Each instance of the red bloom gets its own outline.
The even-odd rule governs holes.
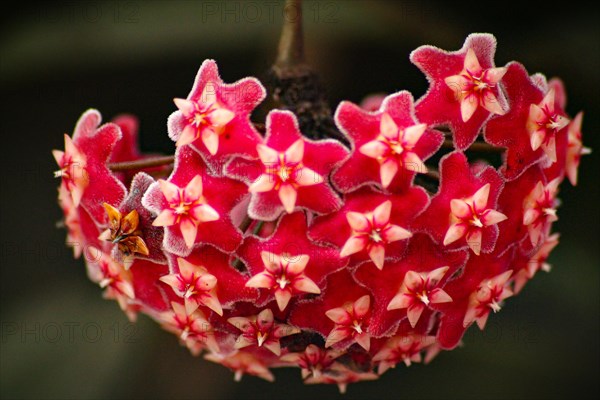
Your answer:
[[[256,156],[256,144],[260,142],[260,136],[249,120],[250,114],[266,95],[264,87],[254,78],[245,78],[232,84],[225,84],[219,76],[218,68],[214,60],[205,60],[199,70],[193,87],[187,99],[174,99],[175,103],[179,109],[169,117],[168,125],[169,135],[172,139],[177,141],[177,146],[190,145],[202,155],[213,169],[220,170],[227,156],[234,155]]]
[[[431,234],[436,241],[442,242],[444,246],[453,245],[449,248],[463,248],[467,245],[477,256],[482,252],[487,253],[492,251],[498,236],[498,230],[497,223],[507,218],[497,211],[497,200],[504,183],[494,168],[487,166],[478,171],[472,171],[465,156],[459,152],[454,152],[444,157],[440,162],[440,190],[433,198],[431,204],[423,214],[418,218],[417,223],[422,229]]]
[[[251,161],[238,158],[226,166],[226,170],[229,176],[248,182],[252,198],[247,212],[251,218],[265,220],[274,220],[284,211],[291,213],[297,206],[318,213],[328,213],[340,208],[340,200],[325,180],[331,170],[348,154],[342,145],[332,140],[313,141],[302,138],[295,115],[288,111],[274,110],[268,114],[266,124],[267,134],[264,144],[257,145],[260,161]]]
[[[118,204],[125,198],[126,188],[107,167],[106,164],[116,143],[121,139],[121,131],[117,125],[110,123],[99,126],[101,122],[101,116],[98,111],[90,109],[81,116],[76,125],[72,139],[69,139],[65,134],[65,152],[57,151],[53,152],[60,169],[55,175],[62,178],[63,183],[71,194],[75,206],[83,206],[97,223],[102,223],[106,221],[106,216],[103,203]]]
[[[549,271],[548,257],[558,242],[558,233],[553,233],[559,185],[567,176],[574,186],[581,156],[588,153],[581,140],[582,113],[568,121],[565,85],[557,78],[547,81],[542,74],[529,75],[523,66],[514,62],[498,69],[493,64],[496,42],[490,34],[472,34],[459,51],[447,52],[427,45],[412,52],[411,59],[427,76],[431,89],[413,106],[413,95],[404,91],[367,98],[360,107],[344,100],[337,108],[334,121],[351,146],[350,152],[334,139],[310,140],[301,134],[296,116],[289,111],[273,110],[266,116],[266,137],[260,136],[249,116],[266,95],[263,86],[252,77],[225,85],[213,60],[204,61],[188,99],[174,99],[178,110],[169,117],[168,130],[177,147],[173,162],[170,156],[147,160],[137,146],[138,120],[125,114],[100,127],[100,113],[89,109],[79,120],[72,138],[65,135],[65,151],[53,151],[61,181],[58,193],[68,240],[76,257],[84,254],[89,277],[103,289],[105,298],[115,299],[132,322],[141,311],[157,321],[193,353],[231,369],[239,381],[244,373],[274,381],[270,368],[298,366],[305,383],[335,383],[343,393],[349,383],[372,379],[401,363],[429,362],[438,352],[455,348],[474,321],[483,330],[491,312],[499,311],[505,299],[520,291],[539,270]],[[505,148],[500,169],[472,157],[499,150]],[[451,140],[431,127],[449,125],[456,150],[445,155]],[[439,169],[424,164],[432,156],[439,161]],[[485,126],[484,139],[471,146]]]
[[[398,259],[402,254],[411,235],[409,226],[413,220],[426,206],[428,202],[428,197],[422,188],[414,187],[401,194],[393,195],[386,195],[367,188],[361,189],[346,196],[344,207],[339,211],[326,216],[316,218],[310,229],[310,236],[315,240],[333,244],[340,249],[340,257],[350,256],[350,267],[369,259],[380,269],[384,268],[386,258],[391,260]]]
[[[399,92],[385,98],[378,111],[369,112],[350,102],[341,102],[335,114],[336,123],[349,139],[353,148],[352,154],[334,173],[333,182],[342,192],[348,192],[366,184],[375,183],[387,188],[394,182],[404,187],[410,184],[415,174],[428,172],[423,161],[433,154],[441,144],[443,136],[440,132],[428,129],[426,124],[419,123],[415,117],[412,94],[406,92]]]
[[[158,216],[152,224],[164,227],[165,235],[163,245],[166,250],[183,257],[189,254],[193,245],[209,243],[226,252],[234,251],[241,241],[241,232],[232,224],[230,213],[234,206],[241,201],[245,194],[245,189],[243,184],[224,177],[214,176],[209,173],[203,160],[196,152],[184,146],[177,150],[174,170],[168,180],[153,184],[144,196],[143,205]],[[221,194],[227,192],[227,197]]]
[[[507,108],[502,92],[499,88],[499,82],[506,72],[505,68],[494,68],[493,58],[496,50],[496,39],[491,34],[470,34],[459,51],[448,52],[432,46],[422,46],[412,52],[410,59],[427,77],[430,84],[429,91],[416,103],[416,115],[422,121],[431,125],[448,124],[453,131],[454,143],[457,149],[466,149],[476,138],[481,128],[491,115],[504,113]]]
[[[291,326],[284,324],[275,323],[272,311],[266,308],[257,315],[249,317],[233,317],[228,319],[228,322],[233,325],[242,332],[236,341],[235,348],[240,349],[249,346],[253,346],[264,347],[276,355],[280,356],[281,350],[279,339],[283,337],[295,334],[300,332],[300,330]]]
[[[284,311],[293,297],[320,293],[327,275],[345,266],[345,260],[340,259],[336,250],[315,244],[306,237],[306,218],[303,213],[297,212],[283,217],[277,226],[274,233],[267,238],[260,238],[252,236],[246,238],[238,250],[239,255],[253,276],[245,285],[249,287],[261,288],[268,295],[257,305],[261,306],[274,297],[280,310]]]

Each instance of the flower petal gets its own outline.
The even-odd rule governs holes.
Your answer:
[[[419,319],[422,313],[425,309],[425,305],[421,302],[414,302],[407,310],[407,315],[410,325],[414,328],[418,322]]]
[[[170,209],[164,209],[157,217],[152,223],[153,226],[171,226],[175,224],[177,219],[177,215]]]
[[[273,287],[276,283],[272,275],[264,273],[259,273],[248,280],[245,285],[246,287],[261,288],[266,288],[268,289]]]
[[[288,184],[283,184],[280,188],[278,192],[279,198],[285,209],[288,214],[292,213],[295,207],[296,202],[297,198],[297,191],[293,186]]]
[[[263,144],[257,144],[257,150],[258,154],[261,161],[264,165],[272,165],[278,163],[279,159],[279,152]]]
[[[168,203],[179,203],[180,200],[179,187],[171,182],[160,179],[159,178],[158,182],[160,189]]]
[[[403,293],[399,293],[394,296],[390,302],[387,307],[387,310],[390,310],[407,308],[414,302],[414,298],[411,295]]]
[[[181,233],[188,248],[192,248],[195,242],[197,233],[197,226],[188,218],[182,218],[179,226]]]
[[[462,122],[468,122],[475,112],[479,104],[479,98],[474,94],[470,94],[466,96],[461,100],[461,112]]]
[[[373,220],[376,226],[379,227],[385,226],[389,221],[391,213],[392,203],[389,199],[375,208],[373,212]]]
[[[443,243],[446,246],[456,241],[461,238],[465,235],[467,231],[467,226],[461,223],[457,223],[459,224],[454,224],[450,226],[444,238]]]
[[[358,318],[362,318],[363,317],[368,313],[370,306],[370,296],[368,295],[364,295],[358,299],[354,302],[353,307],[354,316]]]
[[[297,139],[285,152],[285,159],[286,163],[300,163],[304,156],[304,139]]]
[[[381,244],[374,244],[369,251],[369,256],[378,269],[383,269],[385,256],[385,247]]]
[[[272,175],[267,174],[263,174],[258,177],[258,179],[251,184],[248,189],[249,192],[254,193],[268,192],[272,190],[275,186],[275,180]]]
[[[488,226],[496,224],[507,219],[507,216],[495,210],[489,209],[481,216],[481,220],[484,226]]]
[[[279,310],[282,311],[286,308],[292,296],[292,294],[289,290],[285,290],[277,289],[274,294]]]
[[[427,124],[423,123],[415,125],[405,128],[403,135],[404,142],[414,147],[421,137],[425,132],[427,128]]]
[[[397,173],[399,168],[398,163],[394,158],[388,158],[381,164],[380,169],[380,177],[383,188],[387,188]]]
[[[394,242],[400,240],[406,239],[412,237],[412,233],[409,231],[399,226],[395,225],[390,225],[383,233],[382,238],[388,243]]]
[[[467,244],[476,255],[480,255],[482,239],[482,233],[481,229],[472,229],[468,234],[466,238]]]
[[[382,135],[389,139],[395,140],[398,136],[398,127],[392,118],[388,113],[383,113],[380,124],[380,130]]]
[[[482,187],[478,190],[477,190],[473,196],[473,204],[477,212],[482,212],[486,208],[488,201],[491,184],[487,183]]]
[[[364,155],[368,157],[377,159],[382,156],[387,152],[388,148],[384,143],[378,140],[374,140],[369,142],[368,142],[363,145],[359,148],[359,152]]]
[[[218,212],[208,204],[199,204],[194,207],[190,210],[190,214],[194,220],[202,222],[207,222],[219,220],[220,216]]]
[[[361,251],[366,247],[367,241],[364,237],[351,236],[345,243],[343,247],[340,252],[340,257],[346,257]]]

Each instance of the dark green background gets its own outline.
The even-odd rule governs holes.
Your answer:
[[[276,398],[337,398],[335,386],[302,386],[298,370],[277,370],[275,385],[248,376],[236,385],[229,370],[191,356],[176,340],[143,315],[137,325],[130,325],[115,303],[102,300],[99,289],[86,278],[82,260],[74,260],[64,244],[65,231],[53,228],[61,213],[55,202],[57,181],[51,178],[55,166],[49,150],[62,147],[62,133],[71,132],[77,118],[88,107],[98,108],[107,120],[121,112],[131,112],[141,117],[142,149],[170,153],[174,147],[166,134],[166,119],[173,110],[172,97],[186,97],[198,67],[204,58],[216,58],[226,82],[250,75],[261,76],[273,60],[281,22],[281,4],[277,4],[271,21],[265,1],[252,2],[263,13],[260,17],[244,2],[174,2],[170,1],[74,2],[34,4],[16,11],[3,10],[0,41],[2,98],[1,241],[1,312],[2,326],[0,392],[2,398]],[[379,381],[350,386],[345,398],[548,398],[593,397],[598,394],[599,228],[598,164],[599,140],[599,13],[585,3],[566,2],[558,7],[547,2],[462,2],[456,5],[431,1],[323,1],[306,3],[305,22],[308,59],[321,74],[334,104],[343,99],[358,101],[370,92],[408,89],[418,97],[427,89],[425,79],[407,58],[411,50],[425,43],[456,50],[470,32],[492,32],[499,40],[496,62],[500,65],[516,58],[531,71],[564,78],[568,90],[570,115],[585,109],[584,142],[596,152],[583,160],[578,188],[563,184],[557,229],[561,234],[561,243],[549,259],[555,267],[551,274],[540,273],[518,297],[509,300],[501,313],[492,317],[484,334],[472,328],[466,336],[464,347],[442,355],[429,366],[400,367],[384,375]],[[207,5],[216,7],[216,14],[206,15]]]

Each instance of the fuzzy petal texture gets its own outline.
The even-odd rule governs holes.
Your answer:
[[[453,225],[451,205],[453,200],[469,198],[488,183],[490,186],[486,209],[497,210],[498,197],[504,185],[504,181],[493,167],[489,166],[484,167],[479,170],[472,170],[465,155],[460,152],[453,152],[443,157],[440,162],[440,187],[438,193],[433,197],[429,206],[415,221],[415,230],[429,233],[437,243],[447,242],[447,248],[451,250],[467,248],[469,244],[466,237],[461,236],[450,242],[443,240]],[[498,225],[485,226],[481,228],[482,236],[480,251],[487,254],[493,250],[498,236],[499,228],[503,222]]]
[[[494,68],[494,57],[496,49],[496,40],[493,35],[476,33],[468,36],[463,46],[460,50],[449,52],[433,46],[422,46],[413,51],[410,56],[410,60],[425,74],[430,85],[428,92],[418,100],[415,107],[417,116],[419,120],[433,126],[442,125],[448,125],[453,132],[454,144],[457,149],[465,150],[475,141],[481,128],[493,114],[483,107],[468,110],[472,115],[465,121],[461,112],[461,105],[465,103],[465,107],[473,107],[478,103],[469,103],[468,100],[461,102],[455,91],[462,89],[453,86],[446,82],[447,78],[455,76],[461,73],[465,67],[465,59],[470,48],[482,69]],[[491,92],[502,109],[507,110],[506,102],[501,90],[494,88]]]
[[[403,91],[386,97],[378,111],[367,111],[350,102],[342,102],[338,107],[335,114],[336,125],[348,138],[352,147],[352,152],[339,168],[335,171],[332,178],[335,186],[341,191],[345,193],[355,190],[361,186],[373,184],[390,188],[395,191],[406,189],[410,186],[415,175],[420,172],[425,172],[424,161],[434,153],[440,147],[443,140],[443,134],[431,129],[427,129],[419,134],[411,136],[411,128],[418,126],[419,122],[414,114],[414,108],[412,94]],[[396,156],[391,156],[387,162],[379,162],[376,157],[389,154],[389,147],[376,139],[382,134],[383,120],[390,118],[397,129],[404,130],[404,135],[411,144],[407,150]]]
[[[241,183],[225,177],[214,176],[209,172],[205,163],[199,154],[187,146],[177,148],[174,170],[167,181],[180,188],[185,188],[196,176],[200,176],[202,181],[202,195],[205,203],[209,205],[220,217],[216,220],[199,223],[193,245],[210,244],[226,252],[233,252],[241,242],[242,238],[241,232],[232,222],[230,215],[234,207],[243,200],[247,193],[246,187]],[[180,225],[173,225],[164,227],[164,238],[163,245],[166,250],[182,257],[187,256],[193,249],[186,244]],[[157,216],[164,210],[170,207],[158,183],[154,183],[143,197],[143,205]]]
[[[277,174],[273,175],[269,178],[260,178],[276,167],[271,161],[273,152],[265,149],[261,150],[261,161],[238,158],[233,160],[226,167],[226,174],[232,178],[244,181],[250,186],[252,193],[248,214],[251,218],[269,221],[275,220],[282,212],[292,213],[295,208],[303,208],[320,214],[329,213],[338,209],[341,205],[341,201],[335,192],[323,178],[329,176],[331,170],[339,164],[348,154],[346,150],[339,142],[332,140],[313,141],[302,137],[296,117],[290,111],[273,110],[267,115],[265,146],[280,153],[284,153],[299,140],[304,140],[302,163],[298,164],[294,158],[287,165],[291,168],[308,167],[303,172],[291,174],[294,179],[293,188],[296,193],[289,193],[293,189],[286,183],[281,183]],[[273,189],[269,191],[270,183],[258,183],[260,179],[276,179]],[[302,180],[301,185],[297,184],[298,179]],[[280,188],[284,190],[283,195]]]
[[[205,60],[200,67],[193,86],[187,98],[190,101],[200,101],[217,104],[234,115],[233,119],[229,120],[222,129],[207,141],[203,141],[202,136],[192,140],[190,146],[203,156],[212,170],[217,172],[221,170],[227,158],[237,155],[256,157],[256,146],[260,141],[260,135],[250,121],[250,114],[265,97],[266,93],[265,89],[257,79],[249,77],[237,81],[231,84],[224,83],[220,76],[216,62],[212,60]],[[168,126],[169,135],[175,142],[181,137],[187,125],[184,114],[180,111],[176,111],[169,117]],[[206,144],[213,142],[211,150]],[[229,118],[224,118],[221,122],[225,121]]]

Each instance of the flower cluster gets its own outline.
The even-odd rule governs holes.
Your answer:
[[[55,150],[60,203],[68,232],[67,241],[77,257],[84,254],[89,277],[134,320],[141,311],[157,321],[193,353],[233,370],[238,381],[245,373],[273,381],[272,367],[299,367],[305,383],[334,383],[344,392],[348,383],[373,379],[398,364],[428,362],[442,350],[454,349],[473,322],[483,330],[490,315],[501,310],[506,299],[521,291],[538,270],[550,271],[546,259],[559,240],[551,225],[557,220],[558,190],[565,177],[575,186],[580,157],[590,151],[581,142],[582,113],[571,119],[565,112],[566,93],[560,80],[529,73],[516,61],[499,68],[494,65],[495,38],[488,34],[472,34],[458,51],[448,52],[428,45],[416,49],[409,58],[428,77],[430,88],[416,103],[407,91],[371,98],[365,108],[345,100],[336,108],[335,123],[350,144],[349,149],[335,139],[312,140],[304,136],[293,112],[274,109],[267,114],[264,135],[249,116],[267,95],[261,83],[252,77],[224,84],[212,59],[203,62],[189,96],[173,100],[177,109],[168,120],[168,133],[177,146],[172,165],[142,163],[150,157],[137,151],[138,120],[128,114],[102,125],[99,112],[91,109],[82,115],[71,138],[66,134],[64,151]],[[475,146],[504,153],[499,168],[473,157]],[[141,162],[136,174],[113,167],[118,164]],[[434,155],[439,165],[426,161]]]

